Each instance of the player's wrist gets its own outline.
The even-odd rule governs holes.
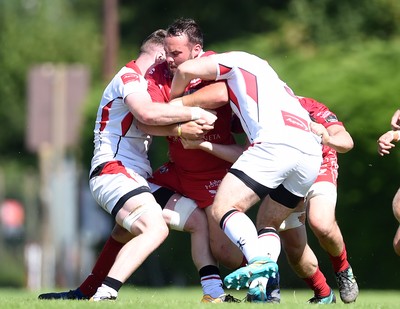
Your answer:
[[[397,142],[400,140],[400,136],[399,131],[392,130],[388,132],[390,133],[392,137],[392,141]]]
[[[181,123],[178,123],[177,126],[177,136],[180,137],[182,136],[182,130]]]
[[[203,112],[202,108],[198,107],[191,107],[191,120],[197,120],[201,118],[202,110]]]
[[[178,99],[174,99],[168,103],[174,106],[183,106],[183,102],[182,98],[176,98]]]

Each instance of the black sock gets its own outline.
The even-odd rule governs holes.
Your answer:
[[[220,275],[220,272],[218,267],[213,265],[209,265],[202,267],[199,271],[200,278],[201,277],[212,275]]]
[[[107,276],[102,283],[112,288],[118,292],[121,287],[124,284],[118,280],[112,278]]]

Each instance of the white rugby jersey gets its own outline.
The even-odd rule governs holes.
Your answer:
[[[285,144],[310,154],[317,154],[321,152],[320,139],[309,130],[311,120],[309,114],[301,105],[292,91],[278,76],[267,61],[249,53],[238,51],[234,51],[210,56],[214,58],[217,63],[217,80],[227,80],[230,102],[232,109],[239,118],[245,132],[251,143],[266,142],[277,144]]]
[[[134,117],[128,108],[124,101],[127,95],[134,93],[140,93],[147,92],[147,82],[134,61],[131,61],[119,71],[108,85],[105,90],[98,109],[94,132],[94,154],[91,164],[91,172],[95,167],[104,162],[112,160],[120,160],[124,166],[134,169],[138,174],[146,178],[152,174],[152,170],[148,158],[148,148],[151,142],[151,136],[139,130],[134,123]]]

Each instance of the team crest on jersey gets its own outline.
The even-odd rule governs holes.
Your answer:
[[[126,73],[121,76],[121,77],[123,84],[126,84],[132,82],[139,81],[139,74],[135,73]]]
[[[326,122],[337,122],[338,120],[336,116],[331,114],[332,115],[330,115],[325,118]]]

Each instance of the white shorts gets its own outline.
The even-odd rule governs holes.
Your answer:
[[[322,160],[322,156],[306,154],[299,150],[286,145],[274,144],[264,142],[255,144],[249,147],[239,158],[231,168],[240,170],[257,182],[271,189],[276,189],[281,183],[290,192],[294,195],[304,197],[318,175],[319,170]]]
[[[93,196],[96,201],[102,208],[115,217],[116,214],[123,205],[123,201],[130,197],[143,192],[150,192],[150,188],[146,179],[138,174],[132,169],[124,167],[121,163],[117,164],[112,161],[107,164],[99,175],[91,178],[89,181],[89,185]],[[118,205],[117,209],[114,208]]]

